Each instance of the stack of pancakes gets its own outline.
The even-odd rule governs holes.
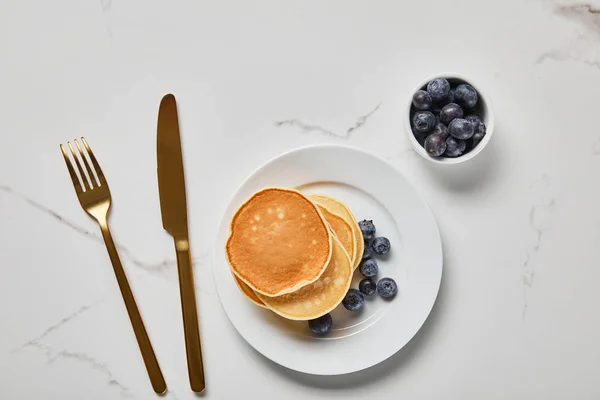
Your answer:
[[[319,195],[305,195],[296,190],[277,188],[267,188],[256,193],[241,206],[232,218],[230,234],[226,246],[226,252],[233,276],[239,287],[249,300],[286,318],[294,320],[311,320],[332,311],[342,300],[350,287],[353,272],[361,261],[364,245],[362,234],[354,216],[344,204],[330,197]]]

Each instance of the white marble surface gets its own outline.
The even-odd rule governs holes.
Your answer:
[[[172,92],[178,97],[187,173],[192,247],[196,260],[197,293],[210,399],[361,399],[369,397],[381,399],[596,399],[600,397],[600,312],[598,248],[600,241],[600,133],[596,119],[600,89],[600,3],[530,0],[438,2],[350,1],[144,1],[8,0],[0,3],[0,381],[3,399],[147,399],[153,396],[98,229],[79,207],[57,145],[84,134],[99,158],[113,193],[112,229],[170,390],[166,399],[195,399],[188,389],[173,245],[161,228],[155,168],[155,132],[158,103],[163,93]],[[226,318],[216,294],[209,260],[218,221],[230,195],[252,169],[283,151],[310,144],[327,142],[354,145],[389,159],[426,196],[440,224],[445,250],[444,278],[438,302],[422,331],[407,347],[382,365],[350,377],[318,378],[293,373],[271,363],[246,345]],[[493,101],[498,126],[491,144],[474,162],[459,169],[437,169],[413,153],[402,129],[406,97],[417,82],[440,71],[456,71],[475,80]]]

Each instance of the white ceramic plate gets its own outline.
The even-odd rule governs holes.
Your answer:
[[[329,145],[302,148],[286,153],[268,162],[253,173],[239,188],[227,208],[220,225],[215,253],[214,272],[217,289],[224,309],[234,326],[248,343],[269,359],[292,370],[319,375],[335,375],[349,373],[370,367],[386,359],[398,351],[417,333],[432,309],[439,289],[442,273],[442,250],[438,227],[428,206],[403,176],[389,164],[373,155],[349,147]],[[373,219],[378,235],[388,237],[391,243],[391,251],[385,259],[378,259],[380,278],[388,276],[395,279],[399,287],[398,295],[391,301],[384,300],[376,294],[367,300],[362,312],[353,313],[340,306],[332,312],[333,328],[329,335],[324,338],[313,336],[305,321],[289,321],[251,303],[239,290],[231,275],[224,248],[229,232],[229,223],[237,208],[255,192],[265,187],[299,188],[303,192],[329,194],[347,204],[357,219]],[[357,288],[362,275],[356,271],[352,286]]]

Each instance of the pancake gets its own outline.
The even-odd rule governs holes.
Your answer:
[[[311,194],[307,196],[307,197],[319,205],[326,207],[330,211],[342,217],[349,224],[356,239],[356,243],[354,255],[351,259],[353,263],[353,269],[356,269],[360,264],[364,250],[364,240],[358,222],[348,207],[338,200],[328,196]]]
[[[354,257],[354,253],[356,245],[356,240],[350,225],[340,216],[331,212],[326,208],[324,206],[318,205],[319,209],[322,213],[330,227],[334,235],[338,238],[348,255],[352,254]],[[238,286],[242,292],[249,300],[258,305],[266,308],[265,304],[262,301],[250,287],[234,275],[234,278]]]
[[[356,248],[356,238],[354,235],[351,225],[341,216],[332,212],[324,206],[317,203],[319,209],[325,218],[331,229],[338,239],[348,254],[351,260],[351,264],[354,265],[354,260]]]
[[[331,260],[325,271],[317,281],[294,292],[276,297],[270,297],[257,293],[257,295],[267,307],[284,318],[295,320],[309,320],[317,318],[331,311],[338,306],[346,294],[350,286],[353,273],[353,267],[349,256],[337,238],[332,235],[333,250]]]
[[[232,274],[235,281],[241,292],[252,302],[261,307],[266,308],[267,308],[265,305],[251,288],[245,283],[238,278],[232,271]]]
[[[301,193],[295,190],[275,188],[269,188],[257,192],[240,207],[232,219],[229,237],[225,248],[228,260],[234,274],[256,292],[266,296],[278,296],[295,291],[316,281],[329,265],[332,251],[332,235],[324,218],[316,205]]]

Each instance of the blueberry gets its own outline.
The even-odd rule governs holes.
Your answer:
[[[466,140],[457,139],[450,135],[446,140],[447,147],[445,152],[443,156],[452,157],[457,157],[465,153],[466,145]]]
[[[391,298],[397,294],[398,288],[396,282],[391,278],[382,278],[377,284],[377,291],[379,295],[385,298]]]
[[[429,111],[416,111],[412,118],[412,124],[415,130],[420,133],[428,132],[432,129],[435,124],[436,120],[434,114]]]
[[[362,275],[366,277],[373,277],[377,275],[378,271],[378,265],[376,260],[372,259],[367,259],[363,261],[362,261],[359,266],[359,270]]]
[[[433,107],[434,108],[440,108],[450,103],[454,103],[455,97],[455,89],[451,88],[446,96],[440,100],[434,102]]]
[[[449,125],[449,133],[453,136],[458,139],[468,139],[472,137],[474,133],[474,128],[472,124],[468,120],[460,118],[455,118]]]
[[[448,128],[443,123],[439,123],[435,125],[432,131],[432,134],[442,136],[445,140],[449,135]]]
[[[372,240],[371,247],[374,253],[378,255],[383,255],[387,254],[390,250],[391,245],[388,239],[384,237],[378,237]]]
[[[435,157],[441,156],[445,152],[446,148],[446,143],[445,139],[440,135],[430,134],[425,140],[424,147],[428,154]]]
[[[452,87],[449,91],[447,98],[449,103],[454,103],[455,101],[455,89],[453,88]]]
[[[372,251],[370,241],[365,241],[364,244],[364,248],[362,258],[362,260],[370,259],[372,256]]]
[[[367,219],[360,221],[358,224],[362,233],[364,240],[370,240],[374,238],[376,230],[372,220],[365,220]]]
[[[329,313],[317,318],[309,321],[308,323],[310,328],[312,332],[319,335],[323,335],[329,332],[331,328],[332,324],[332,318]]]
[[[440,115],[440,121],[445,124],[449,124],[453,120],[457,118],[462,118],[464,114],[462,108],[458,104],[454,103],[449,103],[442,108]]]
[[[374,294],[377,286],[374,280],[370,278],[366,278],[362,280],[361,280],[359,284],[359,290],[362,294],[366,296],[370,296]]]
[[[412,103],[414,107],[420,110],[428,110],[431,108],[432,104],[432,99],[429,93],[423,90],[418,90],[413,96]]]
[[[476,132],[472,137],[473,143],[473,147],[477,145],[483,138],[485,135],[485,131],[481,132]]]
[[[436,78],[432,80],[427,84],[427,91],[431,97],[435,101],[439,101],[445,98],[448,94],[450,90],[450,84],[446,79],[442,78]]]
[[[362,294],[359,290],[351,288],[347,293],[342,302],[343,306],[350,311],[357,311],[361,309],[364,305],[364,298]]]
[[[465,140],[466,145],[465,152],[466,153],[467,153],[473,149],[474,145],[473,140],[473,136],[472,138]]]
[[[474,133],[472,138],[473,140],[473,144],[476,145],[484,137],[486,132],[486,128],[482,118],[475,114],[473,114],[466,117],[467,120],[473,124],[474,128]]]
[[[455,102],[467,108],[473,108],[477,104],[478,98],[477,92],[475,90],[471,85],[465,84],[461,84],[456,88],[455,93]]]
[[[478,125],[483,124],[483,120],[482,119],[479,115],[475,114],[471,114],[464,118],[473,124],[475,129],[476,131],[478,126]]]

